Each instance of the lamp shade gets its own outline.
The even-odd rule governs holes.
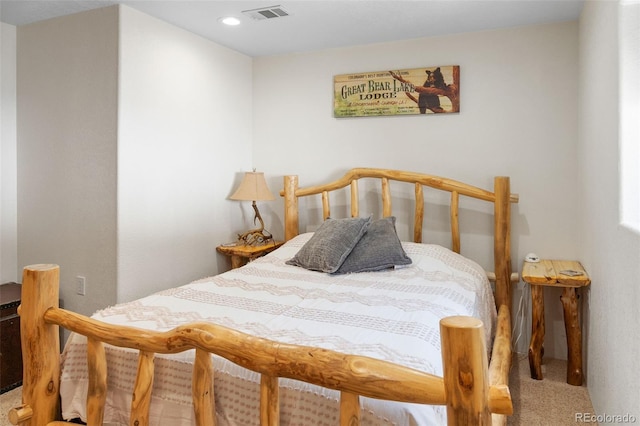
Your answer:
[[[230,199],[244,201],[261,201],[274,200],[274,196],[270,191],[267,185],[264,177],[264,173],[260,172],[246,172],[241,183],[234,193],[231,195]]]

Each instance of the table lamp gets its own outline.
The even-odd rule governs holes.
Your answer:
[[[242,234],[238,234],[238,240],[243,242],[246,245],[260,245],[273,238],[269,232],[264,230],[264,223],[257,206],[256,201],[262,201],[275,200],[267,185],[264,177],[264,173],[254,171],[252,172],[246,172],[239,186],[236,190],[229,198],[233,200],[244,201],[252,201],[252,206],[255,212],[254,225],[257,219],[260,223],[260,228],[250,230]]]

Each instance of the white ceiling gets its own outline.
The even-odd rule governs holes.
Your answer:
[[[0,21],[18,26],[50,18],[120,3],[185,29],[252,57],[318,50],[328,48],[367,44],[456,33],[574,20],[578,19],[584,0],[416,0],[406,1],[326,0],[322,1],[302,0],[221,1],[212,0],[0,0]],[[255,20],[240,13],[245,10],[260,8],[279,4],[290,16],[263,20]],[[241,26],[227,27],[218,22],[219,17],[231,15],[241,18]]]

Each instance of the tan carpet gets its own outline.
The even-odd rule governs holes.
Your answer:
[[[586,387],[573,386],[566,383],[566,361],[545,359],[542,368],[544,380],[535,380],[530,378],[528,360],[526,355],[518,355],[514,359],[510,382],[515,414],[509,418],[508,425],[547,426],[576,425],[576,413],[583,413],[594,414],[593,408]],[[7,417],[8,410],[21,403],[21,388],[17,388],[4,394],[0,395],[0,426],[10,426]]]
[[[574,386],[566,383],[566,361],[544,358],[542,368],[543,380],[531,379],[527,355],[517,354],[514,358],[510,380],[510,388],[514,405],[514,415],[509,417],[507,425],[550,426],[576,425],[576,415],[580,413],[595,414],[586,386]],[[589,423],[596,426],[598,423]]]
[[[22,386],[7,392],[0,395],[0,426],[10,426],[11,424],[8,419],[8,413],[10,409],[20,405],[21,401],[21,392]]]

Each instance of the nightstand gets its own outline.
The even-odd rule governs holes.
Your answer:
[[[240,243],[235,243],[227,245],[221,245],[216,248],[217,251],[231,258],[231,268],[234,269],[238,268],[246,264],[247,262],[259,257],[263,256],[283,245],[284,241],[270,241],[262,245],[244,245]]]
[[[3,393],[21,385],[23,378],[21,343],[20,334],[20,318],[17,313],[17,310],[21,300],[21,285],[14,283],[0,284],[0,334],[2,337],[0,343],[0,393]]]
[[[578,386],[582,385],[583,378],[582,365],[582,340],[578,309],[577,290],[590,284],[590,278],[580,262],[576,261],[550,260],[543,259],[538,262],[524,262],[522,273],[522,279],[531,285],[532,303],[532,332],[529,350],[529,361],[532,378],[542,380],[541,364],[544,351],[543,344],[545,331],[543,290],[545,286],[563,288],[561,300],[563,306],[568,352],[567,383]]]

